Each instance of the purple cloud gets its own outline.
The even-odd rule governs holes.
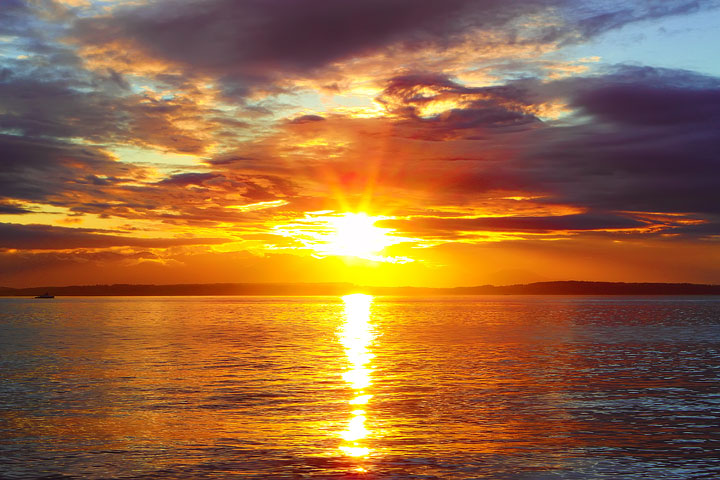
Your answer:
[[[7,223],[0,223],[0,249],[37,250],[58,250],[80,248],[102,248],[116,246],[132,246],[154,248],[162,248],[180,245],[196,245],[225,243],[227,239],[211,238],[146,238],[128,237],[110,234],[94,229],[60,227],[44,225],[26,225]]]
[[[640,228],[647,226],[647,223],[630,218],[611,214],[577,214],[571,215],[530,217],[524,216],[469,218],[442,218],[438,217],[422,218],[413,218],[405,220],[385,220],[377,223],[383,227],[396,228],[401,232],[415,234],[419,233],[432,236],[454,236],[462,232],[494,231],[509,232],[548,233],[558,231],[579,231]]]
[[[588,118],[570,124],[537,130],[530,138],[526,156],[518,160],[517,168],[524,168],[543,190],[552,195],[547,199],[596,209],[688,213],[720,214],[720,162],[717,154],[720,144],[720,81],[688,72],[637,68],[623,68],[615,75],[564,82],[571,92],[570,104]]]

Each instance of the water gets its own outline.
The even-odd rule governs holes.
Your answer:
[[[647,479],[720,478],[720,298],[490,297],[379,298],[355,297],[317,297],[61,298],[46,300],[0,298],[0,479],[47,478],[177,478],[550,479]]]

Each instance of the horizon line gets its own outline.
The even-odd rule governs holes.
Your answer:
[[[683,282],[672,283],[664,282],[620,282],[569,280],[560,280],[504,285],[483,285],[444,287],[412,286],[381,286],[359,285],[348,282],[238,282],[159,284],[130,284],[126,283],[58,286],[8,287],[0,286],[0,296],[14,296],[33,295],[51,292],[62,296],[210,296],[220,295],[237,296],[267,295],[278,296],[334,296],[352,293],[389,294],[465,294],[582,295],[720,295],[720,285]]]

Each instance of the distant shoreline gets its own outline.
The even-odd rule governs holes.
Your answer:
[[[216,295],[229,296],[334,296],[355,293],[364,293],[376,295],[426,296],[431,295],[720,295],[720,285],[681,283],[638,283],[571,281],[557,281],[499,286],[487,285],[467,287],[436,288],[424,287],[383,287],[361,286],[348,283],[234,283],[157,285],[129,284],[62,286],[47,286],[23,288],[0,287],[0,296],[12,297],[41,295],[46,292],[58,296],[212,296]]]

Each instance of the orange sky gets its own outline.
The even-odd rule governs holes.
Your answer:
[[[692,56],[670,49],[664,32],[673,31],[676,43],[689,51],[701,34],[720,36],[711,19],[720,17],[713,2],[609,2],[581,8],[566,1],[534,0],[525,2],[392,0],[204,1],[125,1],[70,1],[24,2],[11,0],[0,16],[0,194],[0,287],[111,283],[300,282],[347,281],[371,285],[451,286],[561,280],[643,281],[720,283],[720,170],[718,156],[720,121],[720,66],[700,48]]]

